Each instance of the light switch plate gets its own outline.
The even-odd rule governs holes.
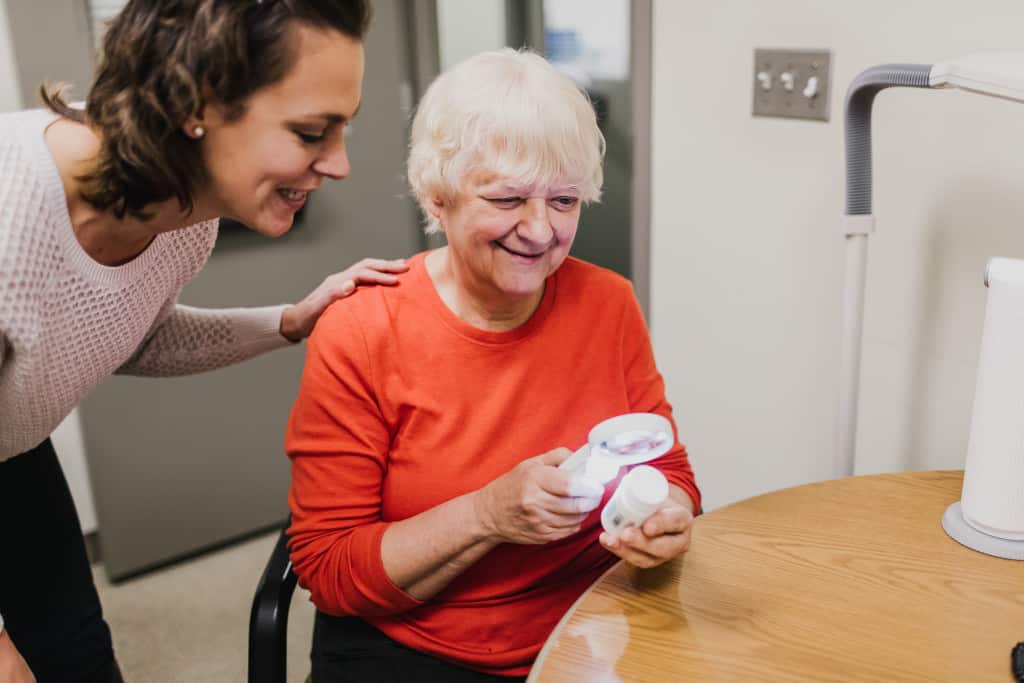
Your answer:
[[[831,52],[826,50],[787,50],[758,48],[754,53],[753,86],[753,115],[829,121]]]

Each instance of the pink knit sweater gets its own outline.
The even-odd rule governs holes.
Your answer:
[[[97,384],[112,373],[154,376],[186,375],[222,367],[290,343],[278,333],[283,306],[210,310],[181,306],[175,302],[182,288],[198,273],[211,253],[217,234],[217,220],[159,235],[142,254],[123,266],[105,267],[86,255],[73,233],[61,180],[42,134],[56,116],[37,110],[0,115],[0,462],[38,445]]]

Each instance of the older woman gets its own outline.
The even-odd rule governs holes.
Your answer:
[[[590,103],[572,83],[536,54],[506,50],[476,56],[439,77],[424,96],[413,126],[408,176],[432,230],[443,230],[449,246],[413,257],[398,287],[365,290],[326,311],[312,334],[302,384],[289,424],[286,447],[293,464],[291,549],[295,569],[318,609],[313,649],[313,680],[501,680],[525,675],[552,627],[589,584],[620,557],[643,568],[685,553],[700,496],[681,444],[654,463],[672,483],[670,501],[643,525],[611,538],[600,531],[599,506],[614,488],[570,477],[557,467],[601,419],[627,412],[655,412],[672,419],[641,313],[627,279],[569,256],[583,204],[599,198],[603,144]]]

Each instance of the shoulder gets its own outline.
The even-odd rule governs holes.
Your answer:
[[[45,179],[44,169],[53,164],[43,136],[47,126],[56,119],[57,115],[41,110],[0,113],[0,182],[0,193],[6,194],[3,204],[8,207],[11,203],[25,203],[30,197],[49,198],[50,193],[40,193],[36,190]]]
[[[0,113],[0,220],[0,253],[9,253],[12,249],[20,254],[20,259],[37,248],[44,249],[53,236],[51,231],[42,227],[51,224],[62,209],[63,197],[59,178],[52,164],[43,136],[46,126],[56,115],[38,110]]]
[[[605,306],[611,301],[623,301],[635,299],[632,284],[628,279],[617,273],[608,269],[574,257],[568,257],[557,272],[557,285],[559,294],[565,293],[566,295],[579,300]]]
[[[556,290],[556,306],[563,322],[571,320],[570,326],[580,329],[603,330],[606,338],[613,339],[624,330],[635,330],[647,326],[630,280],[613,271],[576,258],[568,258],[557,273]],[[617,334],[610,330],[621,330]]]
[[[23,110],[0,113],[0,132],[2,136],[3,142],[16,142],[20,140],[8,140],[8,135],[17,133],[24,135],[37,134],[41,136],[49,125],[59,118],[58,114],[45,109],[28,109]]]
[[[0,162],[3,166],[4,178],[11,170],[7,166],[11,161],[11,155],[30,162],[35,167],[42,166],[47,157],[51,156],[47,147],[44,136],[48,126],[60,117],[55,113],[40,109],[0,113],[0,148],[3,152],[0,156]]]
[[[424,286],[427,280],[423,271],[422,254],[409,258],[410,271],[398,275],[398,284],[361,286],[352,294],[329,305],[317,322],[314,334],[336,336],[340,334],[350,334],[354,328],[360,330],[360,336],[372,345],[375,340],[393,335],[397,330],[399,321],[408,320],[409,316],[423,310],[428,293]]]

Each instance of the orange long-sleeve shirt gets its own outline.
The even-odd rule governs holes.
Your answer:
[[[645,325],[628,280],[571,257],[548,279],[541,304],[528,322],[515,330],[494,333],[473,328],[451,312],[437,294],[419,253],[397,287],[366,288],[325,312],[310,339],[301,387],[289,421],[285,446],[293,464],[291,548],[294,568],[318,608],[325,613],[359,615],[398,642],[469,668],[500,675],[525,675],[551,629],[588,586],[617,559],[598,544],[600,508],[589,516],[579,534],[545,545],[499,545],[432,598],[422,602],[403,591],[388,578],[381,559],[381,539],[389,523],[402,520],[483,486],[526,459],[560,446],[577,449],[593,426],[605,418],[628,412],[656,412],[672,419]],[[700,506],[700,497],[684,448],[677,442],[673,450],[653,463]]]

